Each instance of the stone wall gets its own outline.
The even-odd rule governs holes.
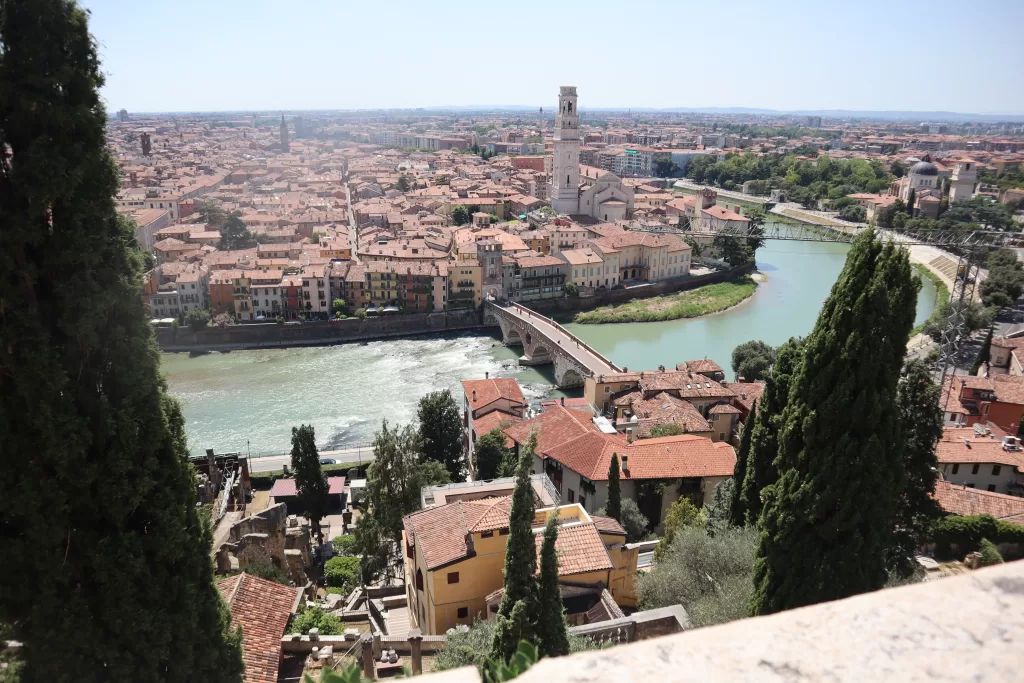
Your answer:
[[[293,324],[261,323],[231,325],[223,327],[209,327],[196,332],[185,326],[175,328],[155,328],[158,345],[162,351],[222,351],[255,348],[291,347],[305,345],[316,346],[424,334],[433,334],[479,328],[483,326],[480,310],[471,309],[448,312],[398,315],[361,320],[354,318]]]
[[[306,584],[305,568],[310,564],[310,550],[308,529],[300,523],[290,527],[288,514],[284,503],[278,503],[255,515],[241,519],[229,528],[228,540],[216,551],[216,570],[221,573],[244,569],[252,562],[268,560],[281,569],[298,585]]]
[[[579,683],[621,683],[625,681],[771,681],[833,682],[940,681],[1019,681],[1024,664],[1024,562],[1017,561],[960,575],[863,595],[763,617],[740,620],[719,626],[692,630],[603,650],[540,661],[516,679],[517,683],[546,683],[569,680]],[[473,667],[426,675],[422,683],[477,683],[480,679]]]

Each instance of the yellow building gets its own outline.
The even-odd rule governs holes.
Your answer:
[[[439,635],[460,624],[468,624],[491,617],[487,597],[503,587],[503,573],[511,496],[477,500],[464,500],[428,508],[405,517],[404,543],[406,592],[412,625],[421,629],[424,634]],[[557,542],[560,580],[575,587],[581,585],[607,588],[617,605],[631,607],[636,605],[635,579],[638,551],[626,547],[626,533],[614,519],[590,516],[579,504],[537,509],[533,526],[538,562],[545,523],[549,514],[558,514],[559,530]]]
[[[461,260],[448,263],[448,284],[447,309],[479,307],[482,303],[482,268],[478,260]]]

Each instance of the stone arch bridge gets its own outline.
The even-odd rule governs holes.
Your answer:
[[[622,372],[614,364],[556,322],[518,304],[489,301],[485,304],[484,323],[496,322],[501,329],[503,343],[507,346],[523,346],[524,353],[519,362],[524,365],[554,364],[554,371],[557,386],[561,388],[581,386],[586,377]]]

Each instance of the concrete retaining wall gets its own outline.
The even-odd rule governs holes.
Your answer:
[[[301,346],[318,346],[349,342],[472,329],[483,327],[480,310],[473,309],[457,311],[422,314],[411,314],[361,320],[354,318],[342,320],[311,322],[293,325],[272,323],[244,324],[221,327],[211,327],[195,332],[186,327],[172,328],[159,328],[155,329],[158,345],[162,351],[212,351]]]

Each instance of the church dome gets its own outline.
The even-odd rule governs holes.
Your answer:
[[[934,164],[928,161],[921,161],[911,167],[911,174],[927,176],[938,176],[938,169]]]
[[[938,176],[938,169],[931,161],[930,155],[925,154],[922,160],[916,163],[911,167],[910,172],[912,174],[926,176]]]

